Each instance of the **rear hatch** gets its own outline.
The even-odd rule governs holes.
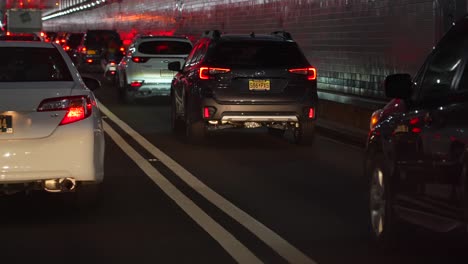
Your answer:
[[[131,64],[132,77],[136,79],[141,79],[145,81],[145,83],[156,83],[165,82],[170,83],[176,72],[168,70],[168,63],[178,61],[182,64],[192,48],[192,44],[184,40],[176,40],[152,39],[150,40],[146,40],[139,44],[137,50],[133,55]]]
[[[211,90],[215,99],[221,102],[240,103],[286,103],[299,101],[312,89],[316,89],[316,81],[308,79],[307,69],[311,68],[307,60],[294,42],[280,41],[250,40],[252,41],[232,41],[219,43],[207,57],[206,61],[207,67],[219,68],[227,73],[214,74],[206,83]]]
[[[74,82],[45,82],[41,83],[6,83],[0,84],[0,140],[7,139],[28,139],[43,138],[51,135],[58,126],[66,113],[66,111],[42,112],[37,111],[38,107],[44,99],[69,96],[74,85]]]
[[[53,111],[55,112],[37,112],[38,107],[44,99],[69,96],[75,84],[68,67],[61,54],[53,45],[43,45],[39,47],[24,46],[14,47],[0,46],[0,56],[2,59],[2,64],[0,64],[0,139],[28,139],[45,137],[51,134],[56,128],[65,114],[65,112]]]
[[[86,49],[86,55],[89,57],[100,57],[102,53],[106,50],[111,42],[117,42],[120,46],[122,42],[120,36],[116,31],[110,30],[88,30],[85,38],[84,45]]]

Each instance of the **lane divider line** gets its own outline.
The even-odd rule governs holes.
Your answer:
[[[317,263],[272,230],[251,216],[217,193],[206,185],[183,167],[167,155],[152,144],[113,113],[103,105],[99,104],[101,111],[124,131],[138,142],[141,146],[158,159],[178,176],[182,180],[206,199],[216,206],[247,229],[281,256],[290,263],[316,264]]]
[[[142,156],[125,141],[108,123],[104,121],[104,130],[121,149],[125,153],[140,167],[145,174],[155,182],[163,192],[167,195],[188,215],[210,235],[214,239],[239,263],[263,263],[252,252],[205,212],[170,182]]]

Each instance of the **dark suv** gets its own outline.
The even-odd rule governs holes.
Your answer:
[[[397,74],[388,76],[385,81],[385,91],[387,96],[393,98],[383,109],[378,110],[372,115],[371,128],[367,144],[365,168],[369,184],[371,234],[376,240],[385,244],[393,242],[404,233],[400,231],[401,221],[413,223],[435,231],[444,232],[455,230],[467,230],[468,218],[468,66],[468,17],[456,23],[446,34],[431,53],[413,80],[409,74]]]
[[[114,43],[119,47],[113,51],[114,61],[120,61],[124,54],[124,50],[120,36],[115,30],[87,30],[84,36],[80,45],[74,53],[72,57],[74,58],[77,64],[78,69],[82,71],[103,71],[104,69],[100,61],[108,56],[110,44]]]
[[[208,131],[229,128],[247,128],[268,127],[269,131],[278,135],[283,135],[285,130],[292,129],[294,141],[298,143],[309,144],[313,142],[318,98],[317,94],[316,69],[311,66],[288,32],[275,32],[271,34],[221,35],[219,31],[206,31],[195,45],[182,68],[180,62],[169,63],[168,69],[178,71],[171,84],[172,108],[171,113],[172,127],[174,131],[184,131],[188,141],[200,141]]]

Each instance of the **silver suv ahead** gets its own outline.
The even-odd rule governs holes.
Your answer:
[[[126,55],[119,64],[117,70],[117,81],[120,98],[126,103],[133,103],[136,98],[146,98],[154,96],[169,96],[171,84],[175,72],[168,70],[168,63],[178,61],[182,64],[192,49],[192,43],[186,37],[156,36],[142,36],[136,38],[129,47]]]

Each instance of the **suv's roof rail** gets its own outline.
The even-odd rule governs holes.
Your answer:
[[[285,31],[275,31],[270,34],[275,35],[282,37],[286,40],[291,40],[293,39],[292,36],[289,32]]]
[[[202,37],[207,37],[211,38],[216,39],[221,37],[221,32],[218,30],[208,30],[204,32],[203,31]]]

